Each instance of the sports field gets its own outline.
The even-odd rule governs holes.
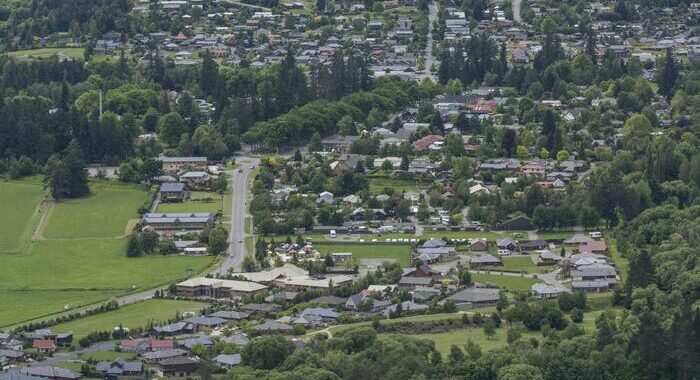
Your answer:
[[[184,278],[189,274],[202,271],[212,263],[212,258],[155,255],[137,258],[127,258],[125,254],[126,234],[138,217],[137,210],[147,199],[146,191],[136,186],[100,181],[91,183],[91,194],[87,197],[58,203],[46,202],[40,207],[44,190],[40,182],[25,181],[0,182],[0,206],[1,213],[25,223],[5,223],[0,229],[0,241],[7,245],[8,237],[17,236],[13,246],[22,247],[15,252],[1,254],[0,277],[0,306],[15,305],[11,307],[0,307],[0,327],[12,325],[63,311],[66,306],[69,310],[107,300],[113,297],[166,284]]]
[[[2,181],[0,184],[0,218],[3,222],[3,226],[0,229],[0,253],[16,252],[20,245],[23,237],[27,237],[31,230],[31,222],[32,218],[35,214],[44,194],[43,188],[38,184],[28,182],[12,181]]]
[[[155,323],[165,323],[169,320],[175,318],[176,313],[191,312],[197,313],[205,304],[197,302],[170,300],[150,300],[123,307],[116,310],[103,313],[60,324],[52,327],[53,331],[73,331],[76,339],[83,337],[92,332],[99,331],[110,331],[115,327],[121,326],[127,328],[145,327],[148,324],[149,320]]]

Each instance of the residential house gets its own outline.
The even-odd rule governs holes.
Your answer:
[[[178,340],[178,347],[191,351],[193,347],[198,346],[210,347],[214,344],[212,340],[208,337],[193,337],[195,338],[190,338]]]
[[[415,151],[426,150],[432,146],[436,146],[436,143],[440,143],[444,142],[445,137],[438,135],[428,135],[417,140],[412,143],[412,146]]]
[[[325,305],[335,307],[344,306],[347,301],[347,298],[344,298],[331,295],[326,295],[328,296],[320,296],[312,300],[311,301],[320,305]]]
[[[231,369],[240,364],[241,362],[241,354],[233,354],[229,355],[221,354],[217,356],[212,360],[221,367],[227,369]]]
[[[209,332],[221,326],[225,325],[228,321],[222,318],[202,316],[192,317],[184,320],[184,322],[189,323],[193,326],[194,330],[200,332]]]
[[[146,362],[151,363],[156,363],[162,360],[183,356],[187,354],[187,351],[180,349],[169,349],[165,350],[146,352],[140,355]]]
[[[160,202],[180,202],[184,200],[186,196],[185,185],[184,183],[162,183],[159,192]]]
[[[2,366],[15,364],[24,361],[26,357],[25,353],[23,351],[15,350],[0,350],[0,369]]]
[[[559,294],[563,293],[567,290],[559,285],[554,285],[542,283],[532,284],[531,291],[533,296],[539,298],[555,298],[559,296]]]
[[[469,247],[470,251],[475,252],[486,252],[488,248],[487,239],[485,238],[475,238],[471,240]]]
[[[543,250],[539,252],[536,260],[538,265],[547,265],[556,264],[564,260],[564,258],[548,250]]]
[[[519,246],[518,242],[513,239],[509,237],[505,238],[497,239],[496,242],[497,248],[500,250],[506,250],[512,252],[518,251],[519,250]]]
[[[433,277],[422,277],[404,276],[400,278],[398,284],[398,288],[402,290],[410,290],[418,286],[429,286],[433,285],[434,281]]]
[[[496,226],[496,230],[530,230],[533,228],[533,224],[532,220],[526,216],[522,215],[510,219],[500,223]]]
[[[542,240],[530,240],[532,241],[522,242],[524,243],[519,243],[519,247],[521,251],[527,252],[531,252],[539,250],[543,250],[547,248],[548,247],[548,243],[546,241]]]
[[[272,320],[268,320],[264,322],[253,327],[256,331],[261,332],[290,332],[293,330],[292,326]]]
[[[47,366],[32,366],[28,367],[19,368],[19,372],[24,375],[31,376],[35,378],[39,378],[55,380],[77,380],[82,378],[82,375],[80,373],[74,372],[64,368]]]
[[[433,277],[442,275],[443,274],[439,271],[433,269],[429,266],[425,264],[423,264],[407,274],[408,276],[419,277]]]
[[[120,357],[112,361],[106,361],[98,362],[95,367],[96,372],[102,373],[106,378],[115,378],[125,376],[140,376],[143,372],[143,363],[140,361],[126,361]]]
[[[485,266],[498,266],[502,265],[502,261],[498,258],[490,254],[486,253],[479,253],[473,254],[468,256],[469,263],[471,268],[477,268]]]
[[[545,166],[541,163],[536,161],[532,161],[525,164],[520,167],[520,171],[525,175],[530,176],[540,177],[544,177],[545,173]]]
[[[198,361],[192,358],[180,356],[164,359],[158,362],[156,369],[157,375],[161,377],[188,377],[192,375],[197,371],[198,365]]]
[[[219,311],[209,315],[209,317],[213,317],[220,318],[231,321],[235,320],[236,321],[246,319],[250,316],[250,314],[245,312],[239,311]]]
[[[606,254],[608,250],[607,244],[604,239],[598,240],[589,239],[589,240],[579,246],[579,252],[583,253]]]
[[[429,309],[429,305],[419,304],[409,300],[400,303],[402,313],[407,314],[424,311]],[[388,318],[391,314],[396,312],[399,304],[395,304],[386,308],[383,312],[384,316]]]
[[[189,189],[198,189],[207,187],[211,177],[206,171],[189,171],[179,176],[180,181],[186,184]]]
[[[501,296],[498,288],[480,288],[472,287],[456,293],[446,298],[458,305],[469,304],[475,307],[481,307],[492,306],[496,304]]]
[[[32,342],[32,348],[37,350],[37,352],[45,354],[49,354],[53,353],[56,349],[56,345],[54,341],[47,339],[34,339]]]
[[[186,322],[177,322],[168,325],[162,326],[155,326],[152,331],[154,335],[159,336],[171,336],[183,334],[187,334],[191,333],[195,330],[192,325]],[[125,350],[123,346],[121,350]]]
[[[333,193],[327,191],[323,191],[325,192],[320,193],[316,201],[317,204],[325,203],[326,204],[332,204],[334,200],[334,196]]]

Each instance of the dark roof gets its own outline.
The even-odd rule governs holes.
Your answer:
[[[347,299],[348,298],[344,298],[330,295],[331,296],[321,296],[314,299],[312,301],[320,304],[335,305],[341,305],[346,303]]]
[[[249,314],[244,312],[236,311],[219,311],[217,312],[209,315],[209,317],[215,317],[232,320],[236,320],[245,319],[249,317]]]
[[[198,363],[198,361],[194,359],[188,357],[182,356],[176,356],[178,357],[173,357],[164,359],[159,362],[159,365],[163,366],[174,365],[194,364]]]
[[[163,183],[160,188],[161,193],[162,192],[183,192],[185,188],[185,183],[181,183],[177,182],[179,183]]]
[[[255,329],[259,331],[288,331],[292,330],[292,327],[286,324],[282,323],[273,320],[269,320],[261,324],[254,326]]]
[[[499,298],[499,289],[491,288],[470,288],[461,291],[450,296],[447,299],[457,302],[470,302],[474,303],[494,301],[492,302],[496,302]]]
[[[142,362],[138,361],[126,361],[122,358],[118,358],[112,361],[108,361],[98,362],[96,365],[96,370],[100,372],[104,372],[115,375],[119,375],[125,372],[141,372],[143,367]]]
[[[237,354],[227,355],[222,354],[217,356],[213,359],[216,363],[222,364],[228,366],[233,366],[237,365],[241,363],[241,354]]]

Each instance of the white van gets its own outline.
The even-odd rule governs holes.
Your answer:
[[[330,236],[331,238],[335,238],[336,236],[336,230],[330,230]]]
[[[602,233],[598,231],[593,231],[595,232],[590,232],[589,235],[590,238],[594,238],[595,239],[600,238],[602,237]]]

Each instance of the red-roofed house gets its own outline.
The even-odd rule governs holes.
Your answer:
[[[579,246],[579,252],[583,253],[587,253],[606,254],[608,249],[607,245],[605,240],[601,239],[602,240],[590,240],[584,243]]]
[[[438,135],[428,135],[413,142],[412,146],[414,150],[423,150],[428,149],[429,146],[434,143],[438,141],[443,141],[445,137]]]
[[[39,353],[52,353],[56,350],[56,346],[54,341],[53,340],[43,339],[34,339],[32,343],[32,348],[36,349]]]
[[[149,342],[150,349],[153,351],[157,351],[161,350],[172,349],[174,348],[173,340],[168,340],[150,339]]]
[[[489,102],[485,103],[481,103],[469,105],[468,108],[473,114],[489,114],[494,112],[497,106],[498,105],[494,102]]]

